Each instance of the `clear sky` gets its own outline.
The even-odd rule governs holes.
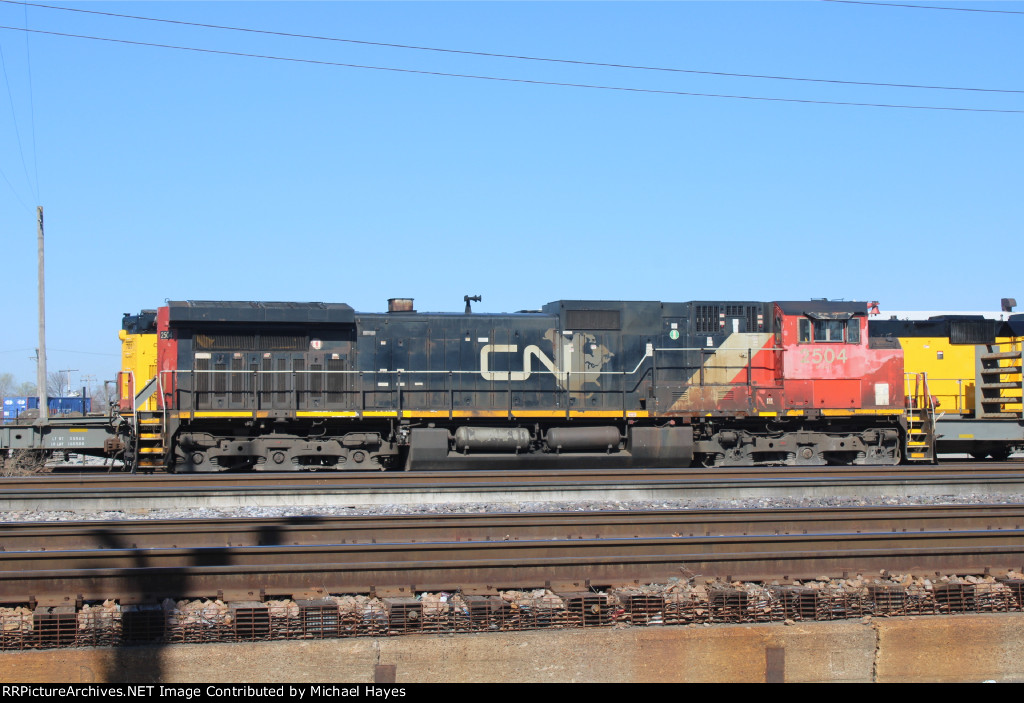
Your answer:
[[[461,311],[465,294],[481,294],[480,311],[530,310],[556,298],[765,300],[822,297],[880,301],[883,310],[997,309],[1000,297],[1024,298],[1020,269],[1024,111],[1024,2],[923,1],[917,4],[1003,12],[961,12],[806,0],[801,2],[51,2],[61,7],[368,42],[694,71],[981,89],[944,90],[753,78],[523,60],[231,31],[0,3],[4,90],[0,89],[0,230],[3,294],[0,370],[34,381],[32,350],[36,345],[36,204],[46,207],[48,367],[111,379],[117,367],[120,316],[175,299],[343,301],[362,311],[383,311],[388,297],[415,297],[417,310]],[[614,90],[429,75],[169,49],[37,33],[25,29],[330,63],[637,89]],[[706,97],[678,93],[1015,111],[953,111]]]

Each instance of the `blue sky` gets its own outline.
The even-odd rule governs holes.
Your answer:
[[[33,381],[32,349],[36,346],[35,204],[46,207],[48,367],[111,379],[117,367],[120,315],[177,299],[343,301],[362,311],[383,311],[388,297],[415,297],[417,310],[461,310],[464,294],[483,294],[478,311],[516,311],[561,298],[693,300],[835,298],[881,301],[883,310],[994,309],[1002,296],[1024,298],[1019,275],[1024,114],[905,109],[703,97],[466,79],[191,52],[32,33],[27,29],[310,60],[551,82],[760,97],[1024,111],[1024,94],[858,86],[560,64],[230,32],[0,3],[0,39],[6,88],[0,95],[0,228],[4,301],[0,370]],[[1024,2],[920,4],[1015,11],[1022,14],[943,11],[820,2],[454,2],[54,2],[61,7],[375,42],[701,71],[1022,91]]]

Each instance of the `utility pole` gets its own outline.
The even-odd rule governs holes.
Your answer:
[[[46,375],[45,314],[44,263],[44,227],[43,206],[37,206],[38,273],[38,306],[39,328],[39,343],[37,369],[37,387],[39,398],[39,424],[46,424],[48,420],[48,399],[46,389]]]
[[[64,390],[65,384],[63,379],[63,375],[66,374],[67,381],[68,395],[71,392],[70,375],[71,372],[77,372],[79,369],[63,369],[58,372],[61,378],[59,391],[61,396],[65,396]]]
[[[91,398],[93,390],[93,385],[96,379],[95,375],[87,374],[81,375],[81,381],[83,385],[83,392],[82,397],[84,398],[88,397]]]

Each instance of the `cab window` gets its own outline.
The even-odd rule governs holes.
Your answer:
[[[844,342],[844,337],[845,321],[839,320],[814,320],[813,324],[814,342]]]
[[[860,319],[852,318],[847,323],[847,342],[853,344],[860,344]]]
[[[855,319],[845,320],[829,320],[801,318],[798,322],[798,343],[840,343],[845,342],[858,345],[860,341],[860,334],[859,321]]]
[[[799,328],[798,340],[800,343],[811,342],[811,321],[805,317],[798,320]]]

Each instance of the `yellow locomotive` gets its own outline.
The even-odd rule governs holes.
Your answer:
[[[936,449],[939,454],[966,453],[975,458],[1007,459],[1014,451],[1024,450],[1024,421],[1022,415],[1022,343],[1024,339],[1024,315],[1010,313],[1014,302],[1007,300],[1001,312],[972,314],[920,313],[895,313],[884,319],[872,319],[869,326],[871,337],[880,343],[896,340],[903,350],[907,384],[905,391],[908,398],[921,397],[925,399],[918,411],[933,418],[936,436]]]

